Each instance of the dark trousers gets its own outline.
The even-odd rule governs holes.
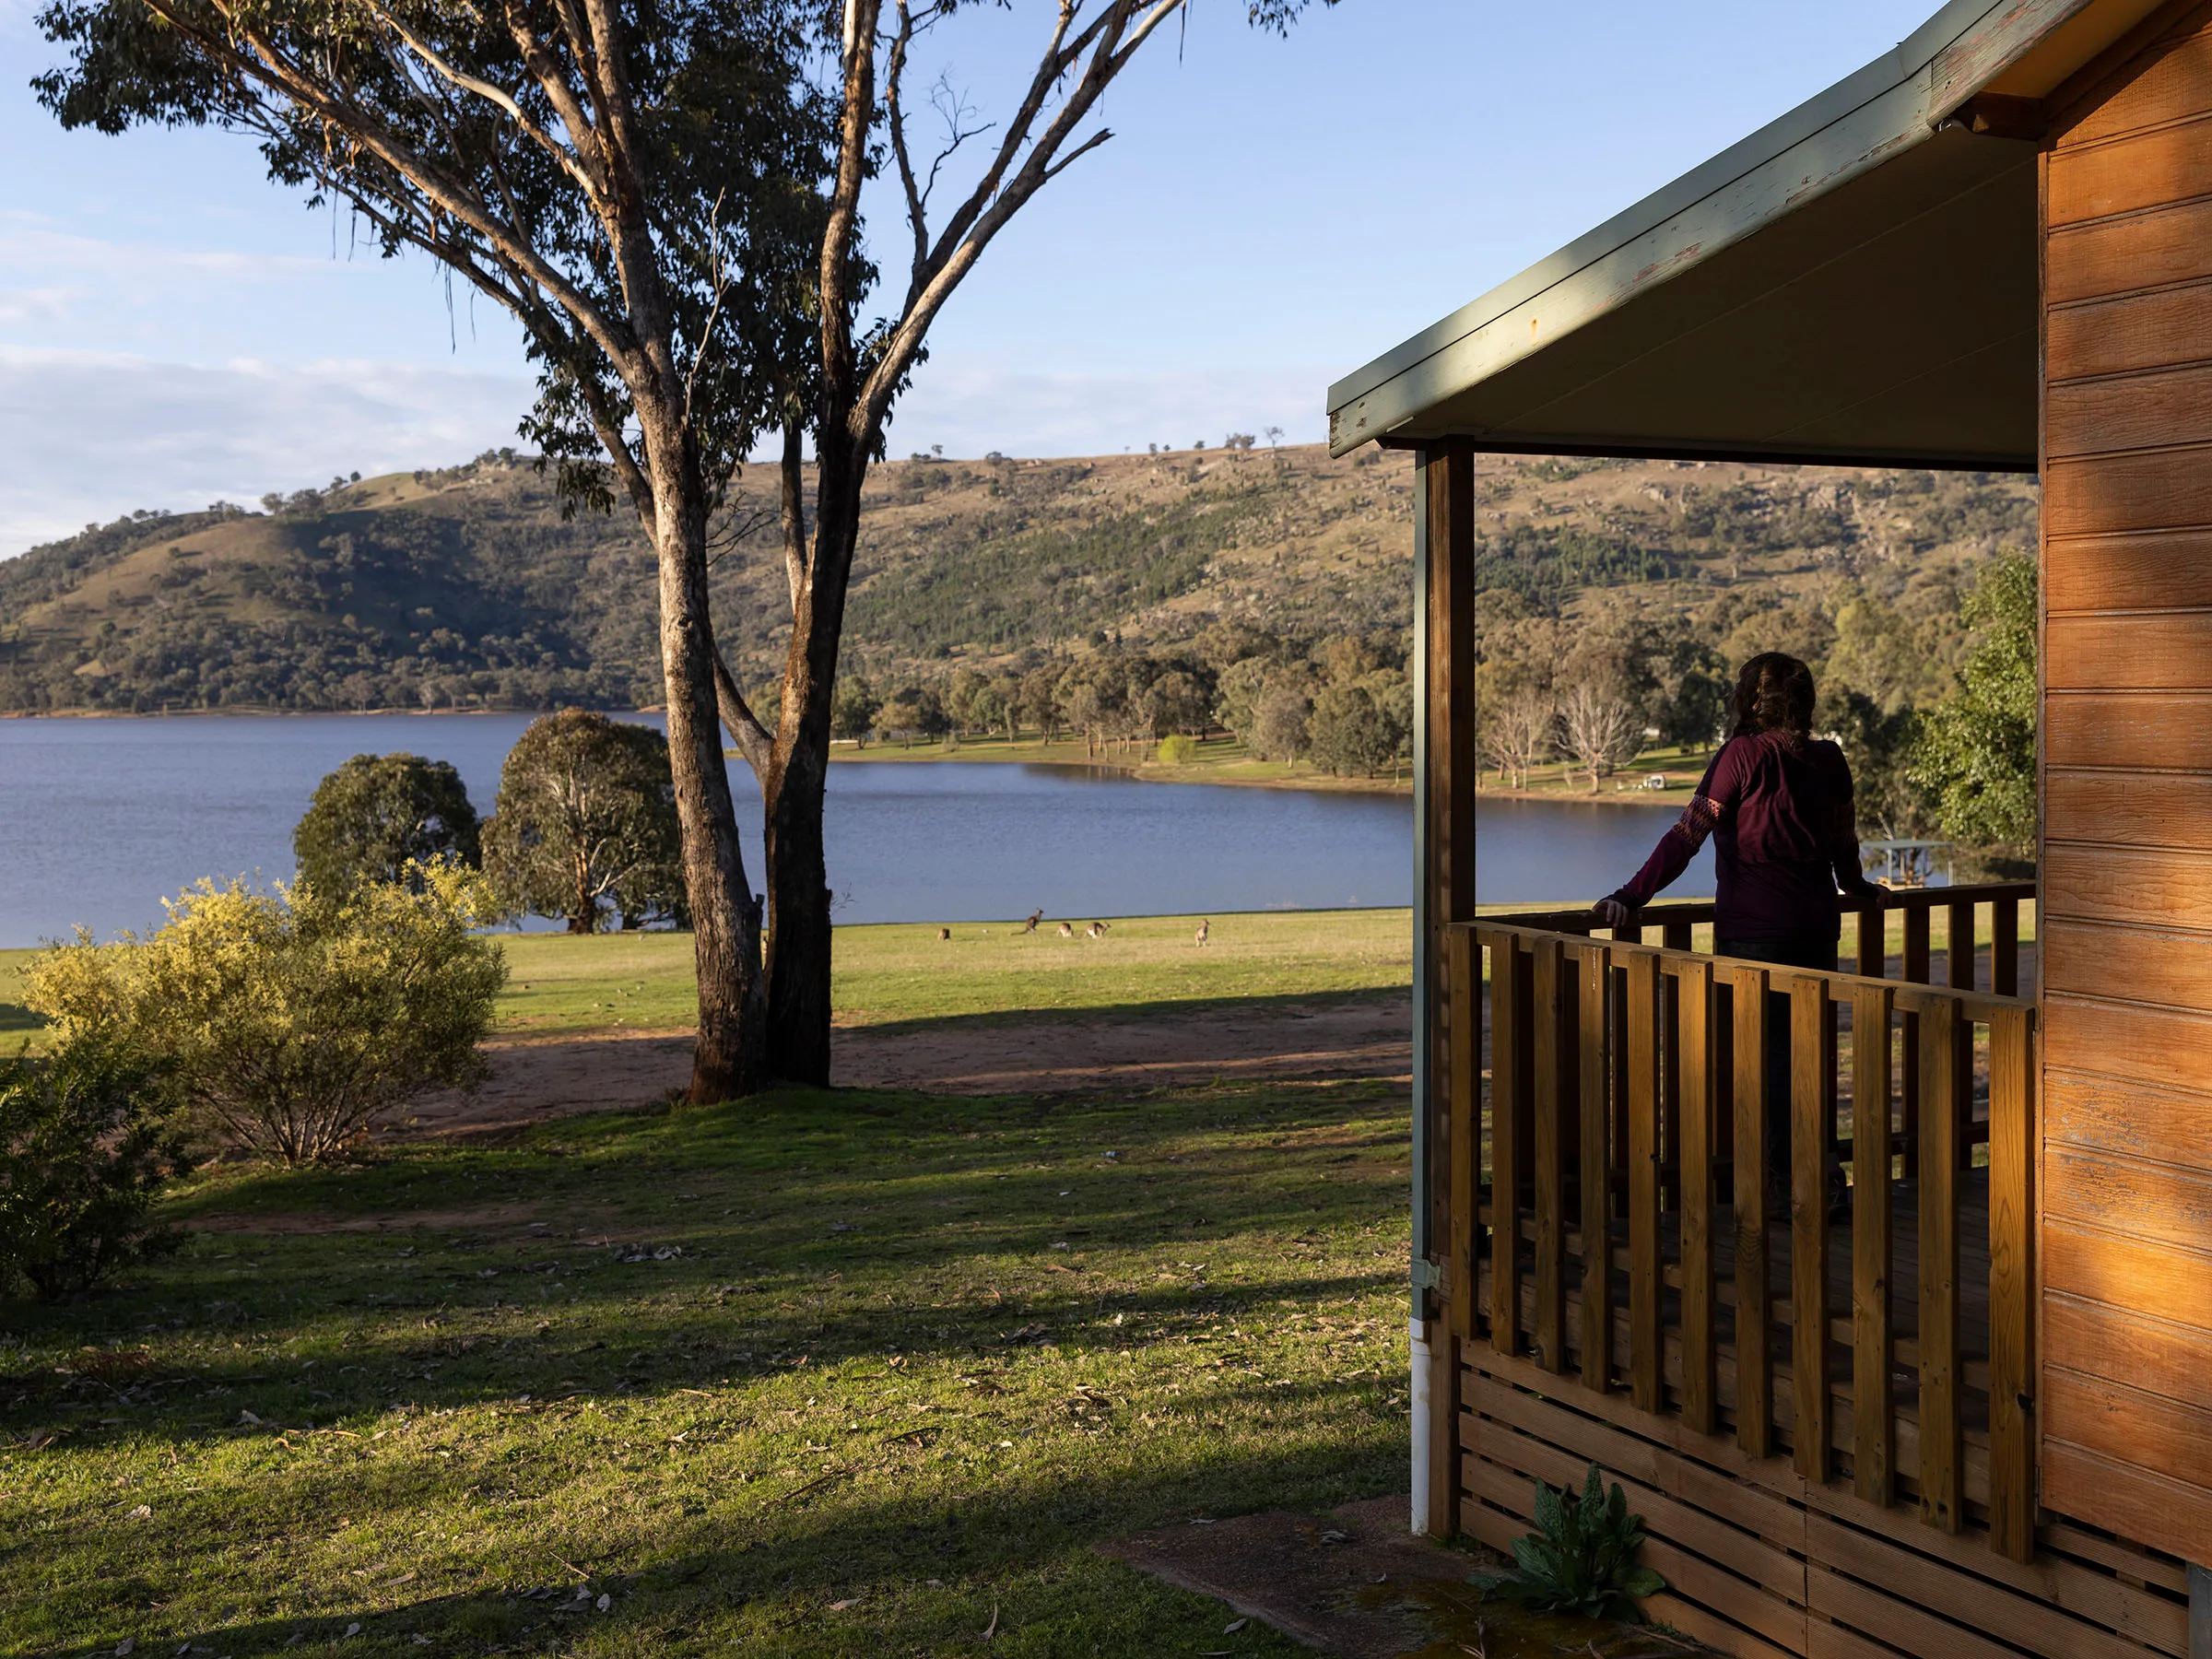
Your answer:
[[[1792,1030],[1791,999],[1785,993],[1769,992],[1766,1000],[1766,1088],[1765,1114],[1768,1188],[1788,1189],[1792,1120]],[[1838,940],[1830,936],[1771,939],[1715,937],[1715,955],[1789,967],[1833,972],[1837,965]],[[1832,1160],[1832,1124],[1830,1154],[1823,1159],[1824,1167]]]

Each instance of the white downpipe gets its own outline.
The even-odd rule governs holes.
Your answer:
[[[1409,1319],[1411,1432],[1411,1532],[1424,1535],[1428,1527],[1430,1505],[1429,1483],[1430,1398],[1430,1352],[1426,1337],[1426,1323],[1418,1317]]]

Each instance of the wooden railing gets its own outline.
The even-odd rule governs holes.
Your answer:
[[[1453,1329],[1604,1392],[1625,1388],[1634,1404],[1702,1434],[1728,1433],[1755,1458],[1787,1452],[1805,1480],[1845,1479],[1875,1503],[1916,1502],[1926,1523],[1952,1533],[1983,1523],[1994,1549],[2025,1561],[2033,1548],[2031,1309],[2033,1003],[2017,997],[2018,901],[2033,888],[1938,889],[1902,903],[1905,982],[1879,978],[1881,932],[1866,927],[1865,973],[1825,972],[1713,958],[1688,949],[1689,905],[1641,917],[1667,944],[1589,936],[1513,916],[1448,927],[1451,1231],[1446,1275]],[[1766,1203],[1769,995],[1786,997],[1790,1050],[1787,1223],[1770,1222]],[[1974,989],[1974,951],[1953,952],[1952,986],[1925,985],[1928,908],[1947,908],[1954,940],[1977,938],[1976,904],[1991,908],[1990,990]],[[1848,1221],[1831,1221],[1831,1162],[1849,1170]]]

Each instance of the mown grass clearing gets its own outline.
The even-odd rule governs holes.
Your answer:
[[[0,1307],[0,1535],[9,1540],[0,1653],[264,1653],[935,1654],[978,1647],[1023,1655],[1294,1653],[1257,1624],[1225,1637],[1219,1604],[1165,1589],[1093,1554],[1090,1544],[1147,1526],[1282,1504],[1322,1506],[1399,1488],[1404,1453],[1405,1100],[1387,1086],[1351,1083],[1066,1101],[955,1101],[914,1096],[788,1093],[731,1108],[568,1121],[498,1148],[411,1146],[370,1164],[310,1173],[223,1167],[186,1183],[166,1207],[196,1230],[185,1253],[120,1291],[68,1307]]]

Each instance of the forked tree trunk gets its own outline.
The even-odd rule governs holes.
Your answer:
[[[702,1104],[756,1092],[763,1084],[765,997],[759,909],[745,876],[736,818],[724,759],[713,668],[715,656],[708,598],[704,496],[681,424],[641,408],[655,500],[661,648],[666,695],[666,723],[687,896],[692,916],[699,1017],[689,1099]]]

